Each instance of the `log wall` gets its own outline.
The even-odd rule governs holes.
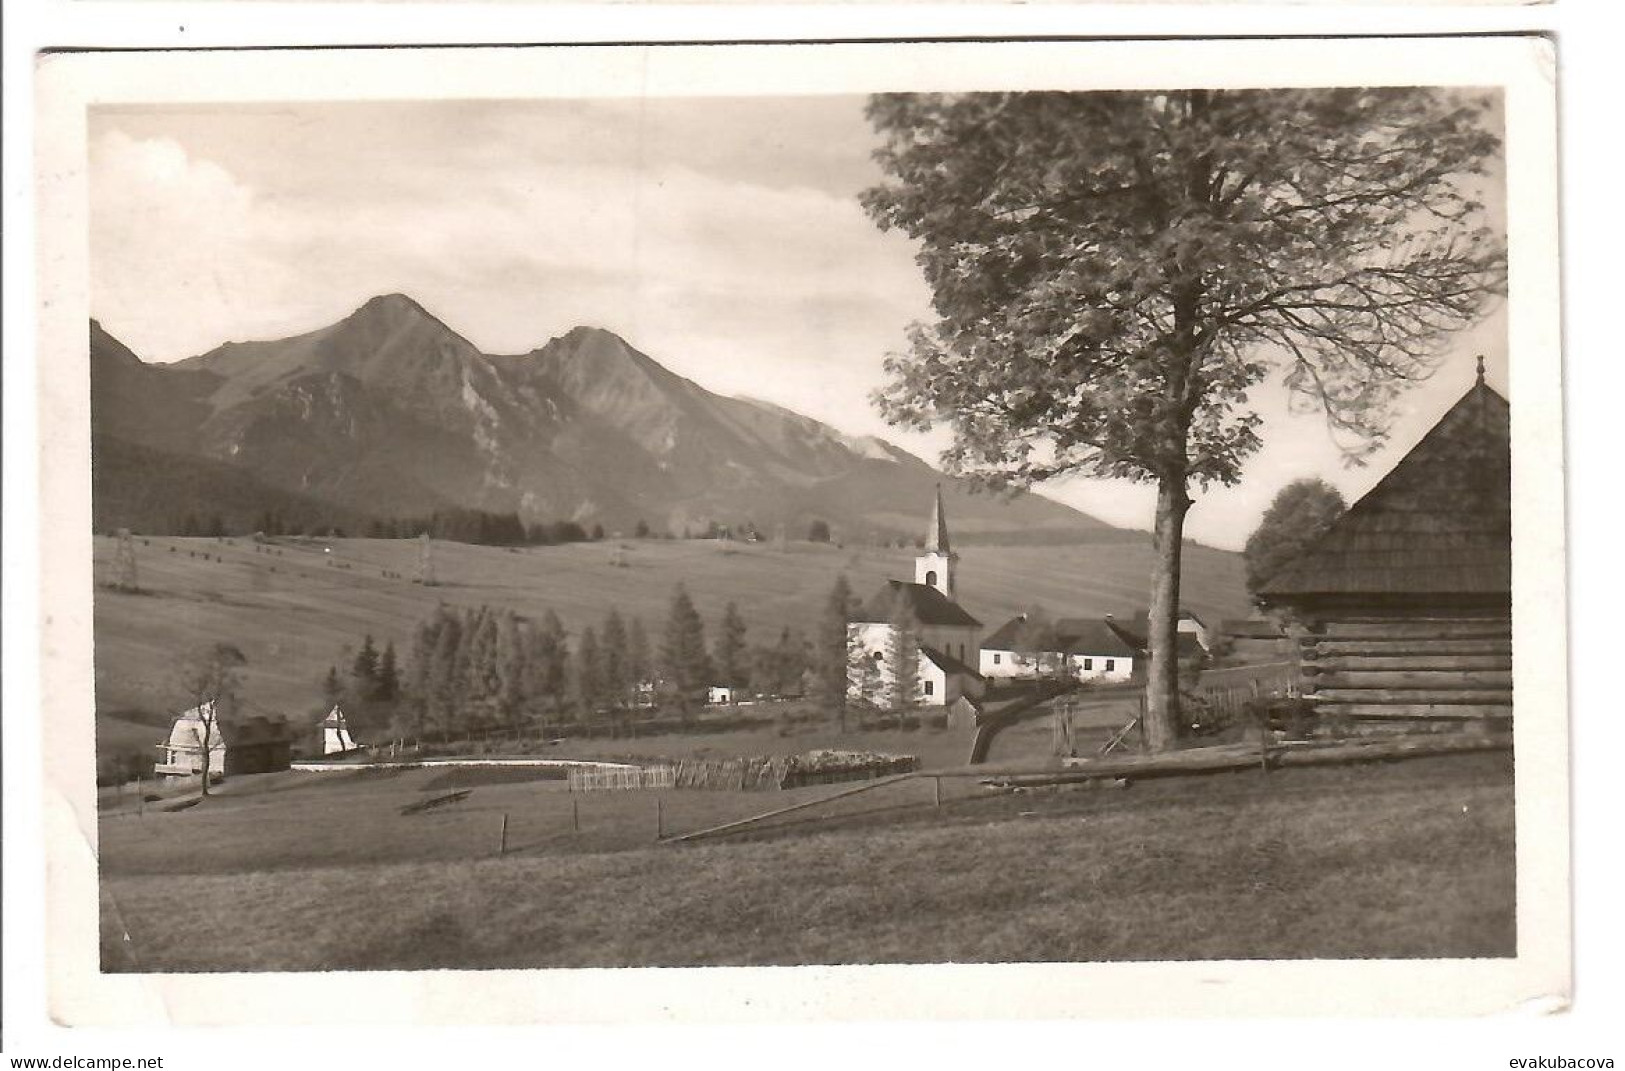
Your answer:
[[[1510,719],[1512,715],[1512,662],[1510,617],[1438,617],[1330,619],[1298,637],[1305,696],[1316,700],[1320,716],[1411,725],[1420,722],[1460,722]]]

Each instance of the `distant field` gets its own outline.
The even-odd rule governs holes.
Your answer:
[[[393,639],[404,659],[412,630],[439,603],[468,606],[486,603],[535,617],[552,608],[573,632],[600,621],[611,607],[641,619],[657,636],[675,582],[684,581],[708,625],[715,624],[728,600],[737,601],[755,641],[770,641],[786,624],[810,631],[836,576],[843,572],[861,597],[890,577],[912,577],[913,552],[795,543],[787,545],[649,540],[510,549],[436,543],[434,554],[439,586],[429,588],[384,574],[415,575],[418,544],[387,540],[280,541],[271,553],[256,553],[252,541],[154,537],[136,540],[142,594],[127,594],[97,587],[94,607],[98,708],[105,714],[126,710],[158,712],[174,709],[179,699],[173,682],[176,660],[197,644],[223,638],[238,645],[249,660],[244,675],[249,700],[293,715],[318,711],[323,673],[369,632],[380,646]],[[961,563],[961,601],[991,629],[1016,613],[1038,604],[1053,612],[1080,615],[1128,612],[1145,605],[1151,559],[1144,541],[1059,547],[968,547]],[[1185,605],[1213,618],[1246,611],[1239,555],[1194,546],[1186,552]],[[111,581],[114,540],[96,537],[95,572],[99,584]],[[625,566],[614,564],[615,546],[624,546]]]
[[[986,795],[972,783],[954,782],[938,809],[927,781],[903,782],[796,816],[746,839],[654,845],[657,820],[681,832],[830,792],[828,787],[771,793],[567,793],[555,782],[487,785],[450,812],[401,817],[399,806],[424,797],[432,770],[384,777],[282,774],[241,780],[231,792],[187,812],[103,818],[100,835],[103,965],[110,970],[311,970],[883,962],[1508,956],[1515,953],[1512,773],[1506,756],[1481,755],[1373,766],[1242,773],[1044,794]],[[511,855],[495,858],[502,814],[509,814]]]

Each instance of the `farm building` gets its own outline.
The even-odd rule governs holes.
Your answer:
[[[899,675],[899,658],[908,658],[903,675],[914,677],[913,695],[908,702],[928,706],[950,705],[962,696],[979,696],[983,682],[971,663],[978,657],[981,623],[953,599],[958,556],[951,550],[940,490],[936,494],[924,552],[916,559],[915,582],[889,580],[856,613],[847,630],[850,699],[880,703],[894,691]]]
[[[1064,676],[1079,680],[1131,680],[1140,652],[1101,619],[1065,618],[1050,621],[1023,613],[1007,622],[981,643],[980,672],[988,679],[1026,679]]]
[[[292,759],[293,734],[285,719],[264,715],[214,716],[214,704],[211,700],[177,716],[164,743],[158,745],[162,755],[155,767],[156,774],[173,777],[198,776],[203,770],[204,740],[207,735],[208,765],[211,776],[271,772],[288,768]]]
[[[357,749],[361,746],[354,738],[350,731],[344,714],[339,705],[335,704],[333,708],[319,724],[322,738],[321,749],[323,755],[343,754]]]
[[[1265,583],[1260,594],[1267,606],[1287,614],[1299,643],[1306,694],[1314,696],[1320,713],[1400,724],[1510,718],[1512,713],[1510,451],[1508,402],[1484,383],[1481,361],[1477,382],[1387,475],[1313,545]]]
[[[1207,625],[1191,611],[1181,609],[1176,622],[1176,631],[1179,656],[1182,660],[1202,657],[1211,645],[1211,632]],[[1106,620],[1109,627],[1131,647],[1142,652],[1148,650],[1149,620],[1149,610],[1142,609],[1133,614],[1120,617],[1108,614]]]

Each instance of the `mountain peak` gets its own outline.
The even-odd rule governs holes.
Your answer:
[[[351,317],[382,317],[391,319],[404,318],[415,318],[430,321],[444,328],[446,325],[414,299],[402,293],[388,293],[371,298],[353,312]]]

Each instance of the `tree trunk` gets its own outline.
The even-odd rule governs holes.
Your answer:
[[[1147,747],[1152,752],[1164,751],[1176,742],[1180,728],[1177,628],[1179,614],[1183,524],[1191,502],[1187,494],[1184,479],[1180,477],[1163,477],[1159,484],[1154,533],[1155,556],[1146,637],[1150,655],[1150,665],[1146,680],[1146,713],[1144,724]]]
[[[213,734],[213,722],[206,720],[201,751],[201,796],[207,798],[210,794],[211,759],[210,738]]]

